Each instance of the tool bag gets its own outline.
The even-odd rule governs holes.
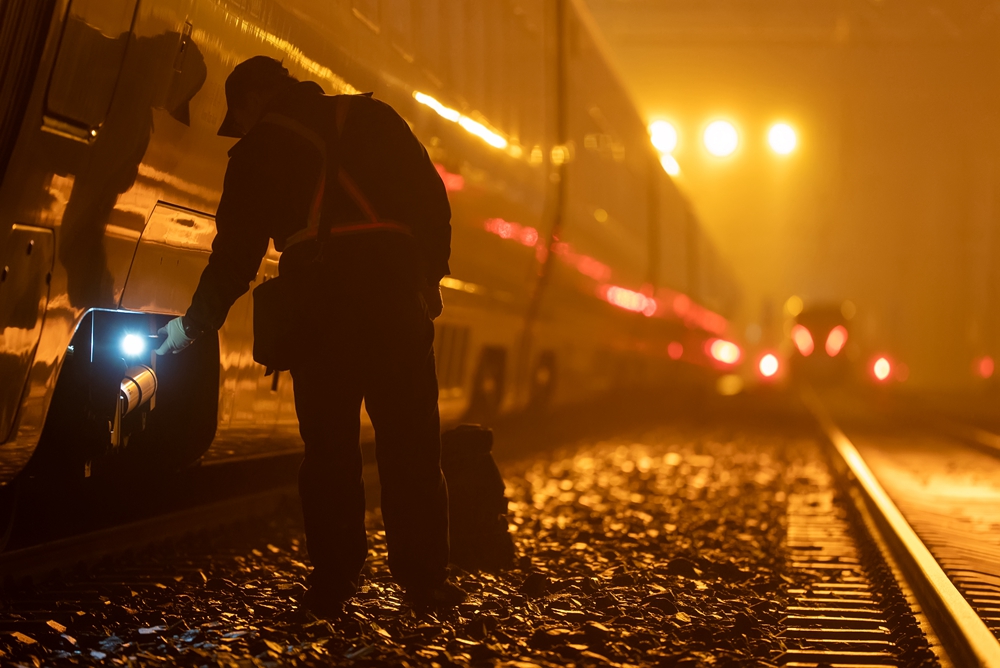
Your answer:
[[[276,370],[281,371],[290,370],[301,348],[302,334],[309,325],[309,317],[316,307],[311,288],[319,279],[325,245],[331,233],[331,226],[322,224],[321,217],[328,167],[326,142],[319,134],[297,121],[281,114],[269,113],[260,122],[279,125],[303,137],[319,150],[321,157],[320,173],[305,228],[288,239],[287,246],[306,240],[316,239],[317,243],[317,256],[304,269],[288,275],[280,275],[264,282],[253,290],[253,359],[267,368],[266,376]],[[338,232],[351,233],[371,230],[390,229],[410,234],[409,228],[394,222],[381,220],[355,182],[341,164],[337,166],[337,176],[339,184],[358,206],[367,220],[357,224],[338,226]],[[335,119],[338,144],[347,118],[351,96],[341,95],[336,98]]]
[[[514,546],[507,522],[508,502],[505,496],[505,486],[500,472],[492,456],[493,432],[478,425],[466,424],[444,432],[442,436],[442,467],[448,488],[451,561],[462,568],[494,570],[511,566],[514,558]]]

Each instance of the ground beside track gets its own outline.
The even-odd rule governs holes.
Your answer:
[[[456,572],[456,578],[472,595],[470,602],[449,613],[416,615],[403,601],[385,566],[385,544],[377,511],[370,514],[371,552],[362,592],[339,619],[317,620],[296,604],[307,569],[301,528],[292,509],[265,522],[190,538],[114,559],[63,579],[6,593],[0,630],[0,661],[26,665],[91,663],[201,665],[485,665],[520,661],[522,665],[576,665],[750,666],[777,659],[784,646],[779,636],[785,584],[792,582],[785,547],[786,501],[798,482],[788,477],[795,464],[821,457],[811,435],[752,425],[761,413],[751,409],[747,422],[733,423],[731,404],[662,426],[618,430],[614,436],[581,439],[531,458],[519,455],[531,438],[505,443],[517,430],[503,434],[496,448],[513,456],[504,465],[519,556],[515,568],[497,575]]]

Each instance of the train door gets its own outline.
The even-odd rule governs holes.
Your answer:
[[[0,385],[0,444],[11,438],[15,418],[41,331],[43,318],[49,295],[48,282],[53,263],[53,235],[51,230],[25,225],[14,225],[0,250],[0,377],[3,381]]]

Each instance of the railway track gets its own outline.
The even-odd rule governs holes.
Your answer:
[[[869,542],[885,545],[886,567],[895,572],[907,594],[913,593],[908,606],[899,605],[899,596],[890,596],[898,604],[892,609],[883,595],[881,602],[870,589],[872,555],[867,565],[841,542],[849,530],[837,524],[836,512],[790,512],[790,525],[815,526],[814,533],[798,534],[818,538],[812,549],[826,556],[850,559],[842,572],[859,571],[863,578],[852,587],[827,588],[831,600],[817,602],[833,606],[838,600],[852,600],[842,608],[864,610],[854,615],[876,612],[903,614],[921,613],[932,627],[931,638],[940,641],[944,661],[962,668],[1000,668],[1000,644],[995,633],[1000,612],[1000,578],[991,577],[982,567],[991,558],[996,565],[996,552],[977,550],[974,536],[956,535],[948,526],[954,526],[954,518],[915,503],[912,498],[893,499],[853,442],[843,432],[814,393],[807,391],[803,398],[831,444],[831,462],[851,507],[846,511],[856,514],[860,526],[866,526]],[[807,657],[811,662],[785,665],[935,665],[924,662],[927,657],[905,656],[890,636],[896,630],[891,625],[883,627],[889,635],[865,637],[870,642],[887,641],[880,654],[861,656],[849,661],[849,656]],[[815,629],[834,636],[834,624],[816,624]],[[883,571],[879,579],[894,580]],[[869,619],[883,621],[882,616]],[[869,601],[883,604],[870,606]]]
[[[97,561],[106,556],[131,550],[250,518],[268,515],[290,499],[297,499],[295,480],[299,455],[292,454],[210,466],[196,467],[166,476],[90,486],[80,484],[69,492],[42,485],[22,490],[22,505],[32,510],[16,515],[11,543],[0,554],[0,587],[16,583],[24,578],[43,579],[53,574]]]

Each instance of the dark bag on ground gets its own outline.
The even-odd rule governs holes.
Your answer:
[[[491,453],[494,436],[490,430],[479,425],[461,425],[442,434],[442,468],[448,485],[451,562],[465,569],[501,569],[511,566],[514,558],[514,546],[507,522],[508,502],[505,496],[505,484]]]

